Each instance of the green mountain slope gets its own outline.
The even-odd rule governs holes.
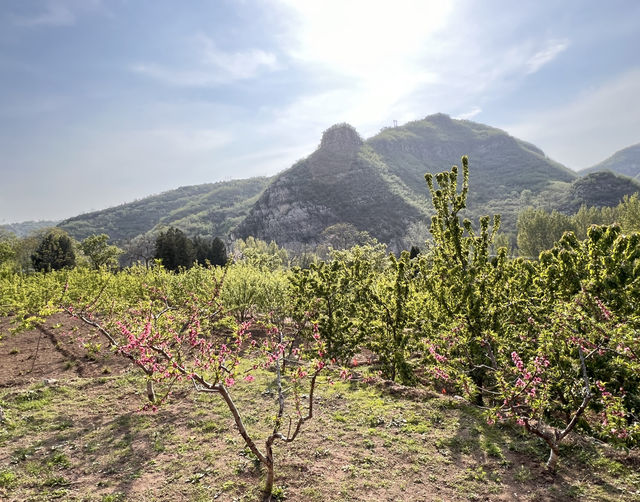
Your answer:
[[[470,194],[468,202],[470,216],[474,218],[483,214],[500,212],[503,217],[503,228],[513,231],[517,213],[526,203],[525,199],[561,185],[563,192],[577,176],[574,172],[545,156],[543,151],[531,144],[513,137],[501,130],[486,125],[464,120],[457,120],[443,114],[436,114],[400,127],[385,129],[367,142],[381,157],[395,175],[417,196],[426,198],[425,172],[438,173],[459,162],[462,155],[468,155],[470,163]]]
[[[589,168],[579,171],[580,176],[596,172],[608,170],[618,174],[621,174],[640,181],[640,142],[617,152],[607,159]]]
[[[80,215],[62,222],[58,226],[77,239],[83,239],[89,235],[99,233],[107,233],[114,242],[120,242],[150,231],[159,231],[170,226],[175,226],[192,235],[226,235],[248,212],[252,204],[269,182],[269,178],[254,178],[183,187],[112,208]]]
[[[400,242],[412,222],[427,221],[430,211],[424,174],[440,172],[459,162],[462,155],[469,155],[471,192],[468,215],[474,218],[482,214],[497,212],[503,214],[503,228],[514,231],[517,212],[526,205],[524,198],[531,198],[549,190],[565,194],[577,174],[549,159],[535,146],[512,137],[503,131],[482,124],[454,119],[442,114],[436,114],[400,127],[388,128],[363,143],[352,126],[337,125],[325,132],[319,149],[306,159],[279,175],[263,194],[236,233],[241,236],[253,235],[284,244],[296,242],[313,243],[325,227],[340,222],[353,224],[360,230],[365,230],[383,242]]]

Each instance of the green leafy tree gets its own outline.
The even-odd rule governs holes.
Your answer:
[[[389,255],[389,267],[381,274],[371,273],[368,281],[360,281],[358,296],[360,300],[356,305],[360,329],[367,334],[364,343],[377,357],[384,377],[408,384],[415,382],[414,369],[409,360],[413,339],[411,331],[407,329],[411,316],[410,305],[412,281],[414,270],[409,252],[404,251],[399,259],[393,255]]]
[[[108,245],[109,236],[105,234],[89,236],[80,243],[80,248],[90,261],[92,267],[95,269],[105,266],[109,268],[115,268],[118,263],[118,257],[123,251],[115,245]]]
[[[584,204],[571,218],[577,239],[583,240],[587,238],[587,230],[593,225],[609,225],[614,223],[618,220],[619,206],[615,208],[605,207],[600,208],[594,207],[586,207]]]
[[[208,262],[215,266],[223,266],[227,263],[228,259],[226,250],[226,246],[222,240],[218,237],[216,237],[210,241],[206,241],[197,235],[192,241],[195,255],[198,262],[202,264]]]
[[[36,271],[40,271],[49,272],[53,270],[59,270],[67,268],[73,268],[76,262],[76,258],[72,242],[68,235],[60,231],[48,233],[39,244],[35,251],[31,256],[33,266]]]
[[[506,250],[501,247],[496,258],[490,258],[489,251],[500,224],[499,216],[494,217],[493,226],[489,226],[489,217],[481,218],[479,231],[473,230],[470,220],[461,221],[459,214],[466,206],[469,179],[468,160],[466,156],[462,158],[463,177],[462,188],[458,193],[458,166],[453,166],[450,172],[436,174],[437,189],[430,174],[424,175],[437,213],[432,217],[431,230],[433,238],[433,246],[430,255],[420,257],[420,275],[417,279],[423,292],[424,309],[415,321],[417,329],[426,334],[423,340],[424,350],[428,358],[440,364],[438,346],[442,350],[447,350],[450,359],[457,361],[457,374],[465,377],[464,386],[475,396],[477,404],[482,404],[484,391],[491,380],[491,368],[495,367],[495,329],[504,310],[500,304],[505,293],[501,287],[506,261]],[[444,343],[443,333],[453,333],[458,342]],[[444,377],[444,371],[433,371],[436,378]]]
[[[14,261],[16,256],[16,251],[17,239],[15,235],[11,232],[5,231],[0,228],[0,265],[7,264]]]
[[[289,258],[287,251],[283,248],[279,247],[274,241],[268,243],[250,236],[245,240],[239,239],[234,242],[233,247],[233,259],[236,261],[242,261],[262,269],[274,270],[288,266]]]
[[[618,206],[619,222],[625,232],[636,232],[640,231],[640,200],[637,193],[629,197],[630,196],[625,196],[622,203]]]
[[[227,264],[228,258],[227,249],[225,244],[223,240],[216,236],[212,241],[211,246],[211,264],[217,266],[223,266]]]
[[[317,325],[321,336],[326,343],[329,356],[348,363],[363,344],[368,328],[367,317],[363,316],[368,304],[366,293],[370,288],[376,275],[384,272],[386,265],[386,257],[383,245],[371,246],[354,246],[350,250],[333,251],[329,261],[313,263],[306,269],[293,268],[291,276],[292,294],[294,301],[294,317],[301,319],[306,316]]]
[[[559,240],[566,231],[575,231],[575,226],[570,217],[556,211],[549,213],[542,209],[528,208],[519,213],[517,221],[517,244],[520,255],[536,259],[542,251],[547,250],[552,248],[555,242]]]
[[[488,217],[481,219],[480,232],[475,234],[469,221],[460,222],[458,212],[465,207],[468,177],[466,163],[463,157],[464,179],[462,193],[457,192],[457,168],[437,176],[438,190],[428,174],[427,179],[437,213],[433,219],[434,247],[429,257],[421,257],[423,265],[416,279],[424,288],[423,312],[416,317],[416,326],[422,332],[427,373],[475,399],[485,409],[489,421],[514,420],[528,431],[545,441],[551,450],[547,467],[556,469],[560,444],[576,426],[594,432],[604,438],[635,444],[640,432],[638,421],[638,307],[640,276],[640,235],[623,236],[618,227],[590,227],[587,240],[581,242],[571,233],[566,233],[550,251],[543,252],[537,262],[521,259],[509,260],[503,247],[494,258],[487,255],[498,221],[490,233]]]

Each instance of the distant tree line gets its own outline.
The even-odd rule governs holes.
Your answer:
[[[0,272],[48,272],[79,267],[98,269],[105,268],[112,270],[142,262],[148,268],[157,259],[166,269],[176,271],[182,268],[190,268],[196,263],[224,266],[228,260],[226,245],[219,237],[208,239],[198,236],[190,238],[177,228],[170,228],[156,236],[148,234],[139,236],[124,244],[124,249],[109,243],[109,236],[105,234],[91,235],[79,242],[70,237],[65,231],[59,228],[51,228],[38,231],[27,237],[19,238],[11,232],[0,230]]]

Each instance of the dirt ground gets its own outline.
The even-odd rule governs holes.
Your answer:
[[[12,333],[12,318],[0,318],[0,402],[7,417],[0,424],[0,501],[76,500],[109,502],[122,501],[258,501],[263,474],[246,450],[227,409],[217,396],[201,396],[188,387],[177,389],[172,403],[156,413],[143,413],[144,382],[129,361],[107,350],[100,336],[84,324],[64,314],[56,314],[37,329]],[[430,390],[406,388],[389,382],[370,384],[341,382],[318,388],[315,415],[293,444],[276,443],[276,483],[282,500],[299,501],[493,501],[640,500],[640,456],[605,447],[575,435],[564,447],[560,471],[551,475],[543,467],[547,451],[539,441],[523,435],[513,428],[489,427],[476,410],[462,401]],[[233,387],[234,398],[252,435],[259,438],[267,436],[276,398],[268,390],[272,377],[266,372],[252,384]]]
[[[0,344],[0,388],[7,387],[21,386],[49,379],[69,378],[73,376],[86,377],[94,377],[107,374],[118,374],[131,368],[129,361],[110,353],[103,341],[94,329],[64,313],[59,313],[48,318],[44,324],[35,329],[14,333],[10,331],[15,327],[13,318],[0,318],[0,334],[5,342]]]

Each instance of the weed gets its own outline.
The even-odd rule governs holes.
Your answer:
[[[54,425],[52,429],[58,431],[66,430],[67,429],[72,428],[74,424],[72,419],[68,418],[63,418],[58,421]]]
[[[373,450],[375,449],[375,443],[372,441],[368,439],[364,439],[363,442],[364,447],[368,449]]]
[[[369,417],[367,424],[370,427],[378,427],[383,425],[386,423],[384,418],[382,416],[378,415],[374,415]]]
[[[231,491],[235,488],[236,484],[234,481],[229,480],[225,482],[224,482],[221,487],[222,491],[225,492]]]
[[[43,486],[52,487],[59,487],[68,486],[70,483],[67,479],[62,476],[52,476],[48,478],[43,482]]]
[[[496,458],[503,459],[504,456],[500,447],[496,444],[487,440],[483,440],[483,446],[488,456]]]
[[[0,488],[10,487],[15,483],[17,479],[16,474],[9,470],[0,470]]]
[[[88,342],[83,344],[84,349],[87,351],[87,357],[89,360],[96,361],[100,352],[102,348],[102,344],[92,342]]]
[[[479,466],[474,469],[470,468],[466,470],[465,479],[475,481],[481,482],[485,482],[487,478],[487,474],[482,466]]]
[[[114,492],[116,493],[106,495],[101,498],[101,502],[123,502],[125,499],[125,494],[121,492]]]
[[[514,479],[519,482],[521,483],[525,483],[529,481],[533,478],[533,475],[528,467],[521,465],[519,469],[514,473]]]
[[[342,414],[338,412],[337,412],[333,414],[333,419],[338,422],[345,423],[347,422],[347,418]]]
[[[36,449],[34,445],[29,447],[21,447],[16,449],[13,453],[11,462],[15,464],[26,460],[26,459],[34,454]]]
[[[604,471],[608,474],[618,477],[624,475],[628,474],[627,468],[621,463],[606,457],[600,457],[596,459],[591,461],[590,464],[598,471]]]
[[[278,486],[274,486],[274,487],[271,494],[272,496],[272,500],[279,501],[285,500],[286,498],[286,492],[284,487]]]
[[[71,463],[68,457],[62,452],[55,452],[52,456],[47,463],[47,465],[56,467],[64,469],[71,467]]]

